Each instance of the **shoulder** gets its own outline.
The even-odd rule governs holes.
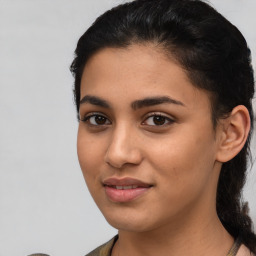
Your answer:
[[[111,252],[114,245],[118,238],[118,235],[116,236],[106,243],[105,243],[102,245],[98,247],[85,256],[111,256]]]

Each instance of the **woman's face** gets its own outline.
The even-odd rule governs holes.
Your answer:
[[[126,49],[107,48],[102,50],[93,56],[86,65],[82,76],[81,87],[80,120],[78,135],[78,156],[82,171],[90,192],[96,203],[109,223],[118,229],[130,231],[149,231],[171,223],[184,223],[184,220],[195,218],[202,219],[204,215],[210,217],[215,211],[215,197],[220,165],[216,160],[216,155],[218,148],[218,134],[213,129],[211,114],[211,105],[207,93],[194,87],[188,79],[183,69],[151,45],[133,45]]]

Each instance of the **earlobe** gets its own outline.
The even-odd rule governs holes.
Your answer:
[[[242,149],[247,140],[250,129],[250,118],[249,113],[246,107],[242,105],[237,105],[232,111],[230,115],[226,118],[221,120],[221,126],[219,132],[219,143],[217,155],[216,160],[223,163],[228,161],[235,157]]]

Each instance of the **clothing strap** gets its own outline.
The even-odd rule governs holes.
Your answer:
[[[48,254],[38,253],[29,255],[27,256],[50,256]]]
[[[228,253],[227,256],[236,256],[237,253],[242,243],[240,237],[238,237],[235,241],[232,247]]]

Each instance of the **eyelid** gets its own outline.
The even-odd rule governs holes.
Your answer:
[[[168,124],[158,125],[160,126],[156,125],[148,125],[149,126],[153,126],[162,127],[168,125],[169,125],[175,122],[175,118],[161,112],[153,112],[146,114],[144,118],[142,119],[145,120],[141,123],[143,124],[145,123],[145,121],[151,117],[160,116],[166,118],[169,122]],[[145,124],[146,125],[148,124]]]
[[[147,114],[143,117],[143,120],[142,125],[161,127],[163,127],[171,124],[175,122],[175,118],[161,112],[151,112]],[[100,125],[91,124],[88,122],[89,125],[94,126],[102,126],[112,124],[111,120],[104,114],[100,112],[91,112],[84,114],[82,119],[80,114],[79,119],[79,121],[86,122],[92,117],[97,116],[101,116],[107,119],[109,122],[108,124],[104,124]],[[150,125],[145,123],[147,119],[152,118],[150,117],[160,116],[164,118],[168,121],[168,123],[161,125]]]
[[[86,122],[90,119],[89,118],[93,117],[94,116],[103,116],[105,118],[111,123],[111,120],[104,114],[100,112],[90,112],[88,113],[82,116],[84,117],[82,119],[80,114],[79,117],[79,121]],[[95,126],[97,125],[93,125],[91,126]],[[103,126],[102,124],[101,126]]]

